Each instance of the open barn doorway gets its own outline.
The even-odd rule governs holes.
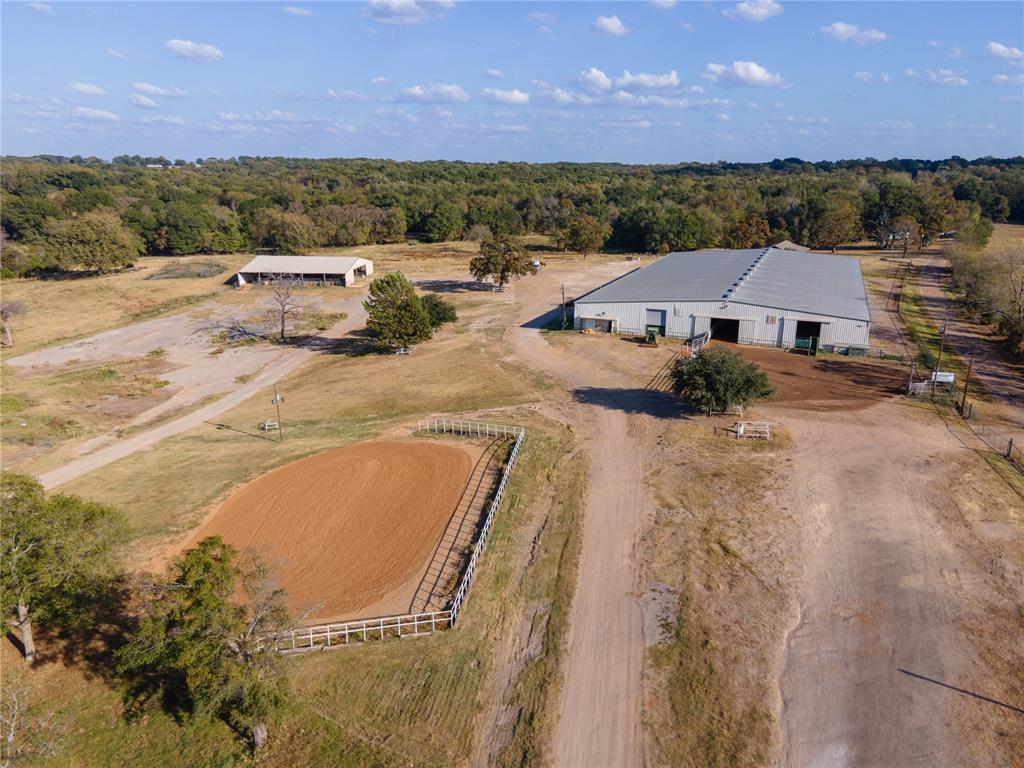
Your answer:
[[[738,343],[739,335],[739,319],[733,319],[712,318],[710,324],[711,338],[732,343]]]

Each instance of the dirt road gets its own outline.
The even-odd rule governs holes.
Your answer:
[[[638,766],[644,763],[642,704],[642,677],[644,654],[644,627],[640,596],[642,590],[637,548],[652,508],[647,498],[639,434],[632,414],[648,409],[647,400],[658,400],[663,395],[621,387],[621,380],[584,356],[569,356],[547,343],[536,328],[518,327],[506,333],[516,359],[561,381],[577,395],[576,402],[567,407],[566,416],[588,447],[589,473],[585,503],[583,537],[577,584],[570,614],[565,669],[550,763],[561,768],[604,766]],[[555,274],[517,286],[516,299],[522,303],[524,321],[547,309],[561,279],[574,296],[630,269],[625,263],[608,265],[584,273]]]
[[[944,289],[950,282],[949,262],[943,254],[930,255],[915,278],[925,308],[935,327],[941,327],[944,318],[948,318],[946,342],[966,362],[973,350],[974,358],[971,379],[982,386],[990,397],[999,405],[998,410],[981,406],[987,414],[1000,420],[1007,434],[1019,441],[1024,441],[1024,365],[1010,361],[1001,351],[987,328],[970,322],[960,317],[954,304],[946,294]]]

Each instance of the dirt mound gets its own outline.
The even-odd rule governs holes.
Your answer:
[[[206,536],[219,535],[238,548],[252,548],[268,559],[287,594],[292,611],[304,611],[321,601],[325,605],[312,616],[316,618],[353,617],[420,574],[461,496],[475,461],[469,450],[444,443],[381,441],[353,445],[296,461],[259,477],[226,500],[193,536],[191,544]]]

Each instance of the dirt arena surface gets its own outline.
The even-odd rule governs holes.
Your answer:
[[[252,548],[271,563],[282,586],[287,590],[290,610],[299,614],[323,603],[309,618],[324,620],[360,617],[370,607],[408,586],[410,596],[469,479],[479,447],[431,441],[379,441],[357,444],[308,457],[264,474],[228,498],[191,537],[190,545],[207,536],[219,535],[240,549]]]
[[[909,370],[902,366],[860,359],[828,356],[817,358],[776,349],[727,344],[745,359],[755,363],[765,372],[778,391],[776,395],[762,404],[798,408],[803,411],[851,411],[860,410],[905,391]]]

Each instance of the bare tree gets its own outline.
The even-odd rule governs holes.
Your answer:
[[[267,324],[279,328],[279,338],[283,343],[286,339],[288,321],[294,321],[298,319],[306,308],[306,302],[296,295],[295,290],[299,283],[297,276],[293,274],[278,274],[270,278],[273,286],[270,295],[266,301],[264,307]]]
[[[15,317],[23,316],[26,310],[24,302],[16,300],[7,300],[0,303],[0,327],[4,336],[3,342],[5,346],[12,347],[13,341],[11,331],[11,320]]]
[[[39,713],[32,701],[32,693],[24,672],[5,670],[3,683],[0,689],[0,768],[8,768],[17,763],[34,758],[56,757],[66,727],[50,713]]]

